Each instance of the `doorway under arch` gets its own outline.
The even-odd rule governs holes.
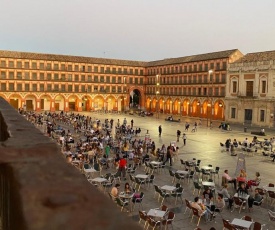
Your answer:
[[[141,94],[140,90],[136,89],[134,89],[134,90],[130,92],[130,96],[129,105],[130,108],[140,108],[141,104]]]

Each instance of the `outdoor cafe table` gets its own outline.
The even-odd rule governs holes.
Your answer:
[[[85,169],[84,167],[84,171],[86,174],[90,174],[92,177],[93,173],[98,172],[98,171],[93,168]]]
[[[148,178],[149,176],[150,175],[142,174],[138,174],[134,176],[136,177],[134,178],[138,178],[144,180]]]
[[[213,170],[213,167],[206,166],[202,166],[201,169],[207,170],[211,171],[209,170]]]
[[[211,187],[215,187],[215,183],[214,182],[202,181],[202,185],[205,186]]]
[[[164,218],[165,214],[166,214],[166,212],[161,210],[155,209],[150,209],[148,213],[147,212],[147,216],[149,216],[159,218]]]
[[[159,165],[163,163],[164,162],[151,161],[150,164],[155,165]]]
[[[133,198],[134,194],[135,193],[130,194],[123,192],[122,191],[119,195],[120,198],[128,201],[128,203],[130,206],[130,211],[132,211],[132,202],[129,201]]]
[[[189,171],[183,170],[177,170],[176,173],[179,174],[185,175],[189,174]]]
[[[275,187],[263,186],[263,189],[267,191],[275,192]]]
[[[249,229],[251,226],[253,222],[240,219],[236,218],[235,217],[231,223],[231,225],[238,226],[236,227],[241,227],[247,229]]]
[[[246,201],[245,205],[247,206],[248,204],[248,200],[250,196],[251,195],[246,194],[238,195],[240,194],[236,193],[235,192],[234,197],[237,197],[241,199]]]
[[[106,178],[98,177],[93,179],[90,181],[95,182],[101,184],[107,181],[107,179]]]
[[[170,192],[170,193],[176,190],[177,188],[174,186],[165,185],[163,186],[159,189],[164,190]]]

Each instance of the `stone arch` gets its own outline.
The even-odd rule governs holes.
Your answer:
[[[83,95],[81,98],[81,110],[84,111],[90,111],[92,106],[92,99],[90,95]]]
[[[9,97],[9,101],[10,105],[16,109],[23,108],[25,109],[25,107],[22,102],[23,98],[22,99],[21,95],[17,94],[11,94]]]
[[[37,96],[33,94],[27,94],[27,96],[26,94],[24,98],[25,102],[25,110],[28,111],[35,111],[37,107],[36,105],[37,101]]]
[[[65,109],[65,97],[61,94],[59,94],[54,97],[54,101],[52,103],[54,104],[52,105],[53,109],[51,110],[58,111],[64,111]]]
[[[181,104],[181,102],[179,98],[176,98],[173,103],[173,114],[180,114]]]
[[[78,106],[79,108],[78,101],[79,99],[77,95],[70,95],[68,98],[68,105],[69,111],[78,111]]]
[[[149,96],[146,100],[146,109],[147,111],[151,111],[152,101],[152,100]]]
[[[213,107],[213,119],[216,120],[224,120],[225,118],[225,112],[224,114],[225,108],[225,104],[223,100],[219,99],[215,101]]]
[[[110,95],[106,98],[106,107],[105,105],[106,109],[106,110],[111,111],[109,110],[113,110],[117,107],[116,103],[116,100],[114,96]]]
[[[196,117],[200,117],[201,115],[201,103],[199,99],[195,98],[192,103],[192,116]]]
[[[93,106],[95,110],[103,110],[104,108],[104,103],[105,101],[103,96],[101,95],[96,95],[94,98],[94,106]]]
[[[44,95],[41,95],[39,99],[40,99],[40,106],[41,110],[50,111],[51,109],[51,104],[52,98],[51,96],[47,94],[42,94]]]
[[[182,110],[182,115],[184,116],[188,116],[190,113],[190,99],[189,98],[185,98],[183,101]]]

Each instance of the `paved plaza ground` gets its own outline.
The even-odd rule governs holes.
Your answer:
[[[176,132],[178,129],[187,134],[187,145],[183,146],[182,138],[178,144],[180,151],[179,159],[186,160],[194,158],[202,160],[201,166],[211,164],[215,167],[218,166],[221,168],[220,177],[215,179],[217,190],[221,189],[221,178],[224,170],[228,168],[230,176],[234,176],[238,157],[230,156],[229,152],[221,151],[220,142],[224,143],[226,139],[231,138],[232,140],[235,138],[239,141],[243,141],[247,136],[251,142],[253,135],[243,132],[243,126],[233,126],[233,131],[221,131],[218,127],[218,123],[213,123],[213,129],[206,128],[206,121],[202,121],[202,125],[198,127],[198,131],[191,133],[191,129],[187,132],[184,131],[184,125],[186,121],[190,121],[191,127],[199,119],[186,118],[182,118],[180,123],[164,121],[165,116],[160,116],[159,120],[154,117],[140,117],[136,115],[110,114],[82,113],[103,120],[106,118],[110,119],[113,118],[116,124],[119,118],[121,122],[126,117],[129,125],[132,118],[134,121],[134,127],[140,127],[142,131],[140,138],[144,139],[145,131],[149,130],[151,139],[155,142],[157,148],[164,144],[167,146],[172,141],[176,141]],[[246,156],[246,169],[249,179],[254,179],[255,172],[259,171],[262,179],[259,187],[274,182],[275,163],[263,159],[261,150],[253,156]],[[222,213],[222,217],[231,221],[235,218],[240,218],[245,215],[251,216],[254,220],[266,225],[263,229],[275,229],[275,222],[269,222],[267,211],[269,209],[275,210],[265,201],[260,208],[255,206],[253,212],[248,212],[248,209],[244,210],[239,214],[237,210],[231,212],[230,210],[224,209]],[[175,220],[173,224],[174,229],[196,229],[197,218],[194,218],[193,223],[190,222],[191,218],[188,211],[185,215],[184,213],[186,206],[179,201],[176,206],[173,198],[169,198],[165,203],[171,211],[175,212],[176,216]],[[154,190],[153,185],[149,188],[141,186],[141,191],[145,193],[145,197],[143,203],[143,210],[148,211],[149,209],[159,207],[160,205],[154,195]],[[154,184],[161,185],[172,185],[171,178],[168,171],[169,167],[167,162],[167,172],[155,173],[156,179]],[[213,227],[219,229],[223,229],[222,219],[218,215],[215,222],[209,222],[205,223],[204,219],[201,220],[200,229],[207,230]],[[184,193],[183,198],[190,200],[194,200],[193,191],[193,185],[192,181],[188,184],[185,180],[182,184],[184,188]],[[135,221],[139,220],[137,208],[133,213],[124,213]],[[179,160],[172,165],[172,169],[182,169]],[[275,130],[267,130],[267,137],[275,136]],[[158,135],[158,125],[162,125],[163,130],[161,138]],[[144,168],[142,165],[135,173],[144,173]],[[116,171],[112,168],[107,170],[104,169],[103,173]],[[229,185],[229,192],[233,195],[233,186]],[[124,188],[124,182],[122,182],[121,188]],[[259,140],[264,140],[260,136]]]

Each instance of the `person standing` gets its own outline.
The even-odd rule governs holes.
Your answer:
[[[170,165],[171,167],[172,165],[172,150],[171,146],[168,146],[167,149],[167,154],[165,162],[162,164],[165,164],[169,159]]]
[[[161,137],[162,132],[162,128],[160,124],[158,128],[159,133],[159,137]]]
[[[131,128],[133,128],[133,127],[134,122],[132,118],[131,123]]]
[[[108,158],[110,154],[110,146],[107,144],[105,147],[105,152],[106,158]]]
[[[185,133],[184,132],[182,137],[183,139],[184,147],[186,144],[186,140],[187,138]]]
[[[119,160],[119,165],[118,174],[120,177],[122,173],[123,176],[125,181],[126,179],[126,164],[127,166],[126,156],[123,157],[123,158]]]
[[[177,142],[179,142],[180,134],[181,136],[181,131],[179,130],[177,130]]]

